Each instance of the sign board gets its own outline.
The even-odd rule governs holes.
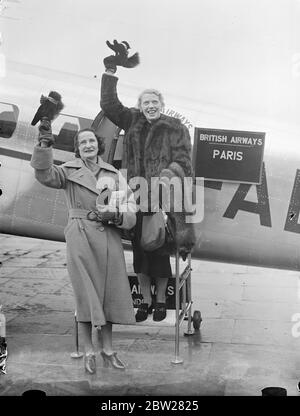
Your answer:
[[[132,273],[133,274],[128,274],[129,283],[130,283],[131,292],[133,303],[133,307],[136,308],[142,303],[142,297],[140,288],[136,274]],[[173,278],[169,278],[167,287],[166,292],[166,309],[176,309],[175,299],[176,281],[175,277],[171,277]],[[153,297],[155,293],[155,286],[151,284],[151,293]],[[180,291],[180,302],[182,302],[182,288]]]
[[[210,180],[257,184],[261,183],[261,178],[265,138],[265,133],[261,132],[256,132],[199,128],[195,127],[193,151],[193,166],[196,177],[203,177]]]

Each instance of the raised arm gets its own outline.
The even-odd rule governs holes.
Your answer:
[[[117,87],[118,77],[112,74],[108,73],[104,73],[102,76],[101,89],[101,94],[100,105],[106,116],[115,124],[122,129],[126,131],[129,127],[132,121],[132,110],[129,108],[124,106],[120,101],[117,94]]]
[[[65,188],[67,183],[66,176],[64,169],[53,164],[53,153],[52,146],[54,142],[54,137],[52,133],[51,123],[51,119],[48,117],[43,117],[38,127],[39,131],[38,140],[38,144],[34,148],[33,154],[31,160],[31,165],[35,170],[35,176],[38,181],[44,185],[53,188],[59,188],[57,189]]]
[[[42,184],[48,187],[60,189],[65,188],[67,182],[65,172],[63,168],[53,164],[53,154],[52,147],[41,147],[37,145],[34,148],[33,154],[31,160],[31,165],[35,171],[35,176],[38,181]]]

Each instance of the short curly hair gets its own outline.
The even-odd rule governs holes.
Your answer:
[[[146,94],[153,94],[157,96],[161,104],[163,109],[164,109],[165,105],[163,96],[161,92],[155,89],[146,89],[140,93],[138,97],[138,100],[136,106],[141,112],[142,109],[141,104],[143,96]]]
[[[75,156],[76,158],[80,158],[79,148],[78,143],[78,138],[80,133],[87,131],[94,133],[98,143],[98,155],[102,155],[105,151],[105,138],[99,135],[91,128],[84,128],[86,129],[82,129],[77,132],[74,138],[74,148]]]

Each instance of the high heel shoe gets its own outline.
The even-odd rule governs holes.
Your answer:
[[[84,365],[85,371],[91,374],[94,374],[96,371],[96,358],[94,353],[89,353],[84,355]]]
[[[121,370],[125,370],[126,367],[124,363],[117,357],[117,353],[115,352],[111,353],[113,354],[108,354],[103,351],[101,351],[101,353],[104,363],[104,367],[110,367]]]

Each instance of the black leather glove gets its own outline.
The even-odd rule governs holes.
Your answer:
[[[117,57],[113,55],[107,56],[109,57],[104,58],[103,62],[106,70],[112,73],[115,73],[117,69],[116,58]]]
[[[98,210],[98,216],[100,220],[104,223],[113,223],[117,225],[120,225],[122,222],[122,214],[117,210],[113,212],[108,211],[100,212]]]
[[[54,137],[52,133],[51,124],[50,120],[46,117],[43,117],[38,128],[39,130],[39,134],[38,138],[39,144],[42,147],[49,147],[53,145],[55,141]]]

